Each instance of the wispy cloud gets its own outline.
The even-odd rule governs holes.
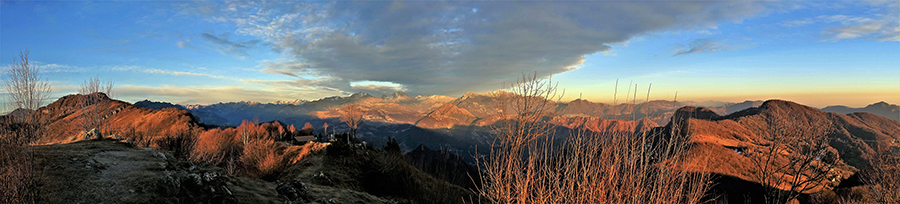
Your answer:
[[[721,42],[716,41],[711,39],[704,38],[702,39],[697,39],[693,41],[687,45],[682,45],[677,47],[673,56],[677,56],[690,54],[701,53],[717,52],[722,51],[728,51],[736,49],[736,47],[727,45]]]
[[[212,48],[221,54],[234,56],[245,60],[249,56],[247,52],[248,50],[253,48],[261,40],[235,41],[229,40],[227,33],[216,36],[212,34],[208,33],[204,33],[200,35],[204,39],[212,43]]]
[[[188,48],[197,51],[201,51],[190,43],[191,39],[189,38],[184,40],[176,42],[176,46],[177,46],[180,48]]]
[[[778,24],[785,27],[797,27],[812,24],[816,21],[814,21],[810,19],[802,19],[800,20],[795,20],[785,21]]]
[[[165,70],[153,68],[144,67],[140,66],[113,66],[110,70],[123,71],[133,71],[151,74],[156,74],[176,76],[187,76],[206,77],[220,79],[238,80],[234,78],[216,75],[204,73],[200,73],[180,71]]]
[[[111,39],[113,40],[109,40],[105,41],[108,43],[115,44],[128,44],[133,42],[132,40],[128,39]]]
[[[86,49],[84,50],[88,52],[103,53],[130,53],[134,52],[134,50],[128,49],[124,49],[106,48],[102,48],[100,49]]]
[[[82,67],[68,65],[64,64],[48,63],[37,61],[33,61],[34,65],[39,68],[41,72],[52,73],[74,73],[83,72],[87,70],[86,68]]]

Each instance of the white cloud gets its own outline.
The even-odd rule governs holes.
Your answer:
[[[616,53],[611,49],[603,51],[600,53],[604,56],[617,56],[617,53]]]
[[[814,23],[814,21],[810,19],[803,19],[801,20],[794,20],[786,21],[779,23],[779,25],[787,27],[797,27],[807,25]]]

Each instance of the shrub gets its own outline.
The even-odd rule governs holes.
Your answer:
[[[188,158],[191,156],[191,152],[193,151],[199,129],[194,129],[189,126],[183,125],[174,127],[165,131],[163,137],[155,140],[156,145],[162,150],[171,151],[173,155],[179,158]]]
[[[220,165],[228,161],[233,161],[234,158],[241,153],[243,148],[241,143],[235,138],[235,132],[226,130],[216,129],[212,129],[199,134],[199,135],[195,144],[190,158],[194,161],[199,162],[205,161],[216,165]]]
[[[283,153],[285,148],[271,140],[254,140],[245,145],[240,160],[244,168],[241,168],[244,170],[243,174],[250,177],[261,178],[269,176],[283,168],[285,164],[284,159],[284,155]]]

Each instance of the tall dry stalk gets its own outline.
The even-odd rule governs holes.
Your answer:
[[[491,153],[487,159],[482,162],[486,171],[483,176],[486,180],[480,193],[486,198],[495,202],[504,203],[533,203],[538,200],[533,196],[542,194],[546,186],[536,185],[537,180],[541,179],[539,174],[542,169],[535,166],[537,162],[531,161],[538,159],[537,155],[532,155],[528,153],[539,153],[546,144],[538,141],[550,141],[554,130],[550,124],[542,122],[543,117],[548,116],[553,111],[549,109],[553,102],[546,99],[558,98],[556,92],[556,85],[549,80],[538,79],[536,75],[529,76],[523,75],[516,84],[507,88],[510,93],[498,93],[497,97],[500,101],[499,110],[500,125],[494,129],[496,136],[491,148]]]
[[[36,191],[32,183],[34,175],[33,155],[27,148],[27,144],[22,144],[12,139],[7,131],[4,131],[4,135],[0,140],[0,167],[0,203],[28,203],[33,198]]]
[[[505,119],[495,130],[496,138],[492,144],[490,156],[479,158],[479,167],[482,171],[483,184],[478,193],[484,198],[495,203],[694,203],[700,202],[707,189],[708,173],[689,173],[671,168],[684,164],[686,157],[682,155],[686,150],[688,138],[676,130],[668,137],[662,133],[650,135],[639,133],[593,133],[582,127],[577,129],[566,138],[556,138],[555,126],[545,122],[547,117],[551,117],[556,103],[552,100],[562,97],[556,94],[556,85],[552,81],[524,75],[515,85],[509,88],[511,94],[501,93],[500,118]]]

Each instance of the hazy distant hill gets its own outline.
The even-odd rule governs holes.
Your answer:
[[[874,103],[862,108],[853,108],[845,106],[829,106],[822,109],[824,111],[829,112],[833,112],[837,113],[846,114],[857,112],[865,112],[874,114],[891,119],[900,121],[900,106],[892,104],[887,103],[882,101],[883,102]]]

